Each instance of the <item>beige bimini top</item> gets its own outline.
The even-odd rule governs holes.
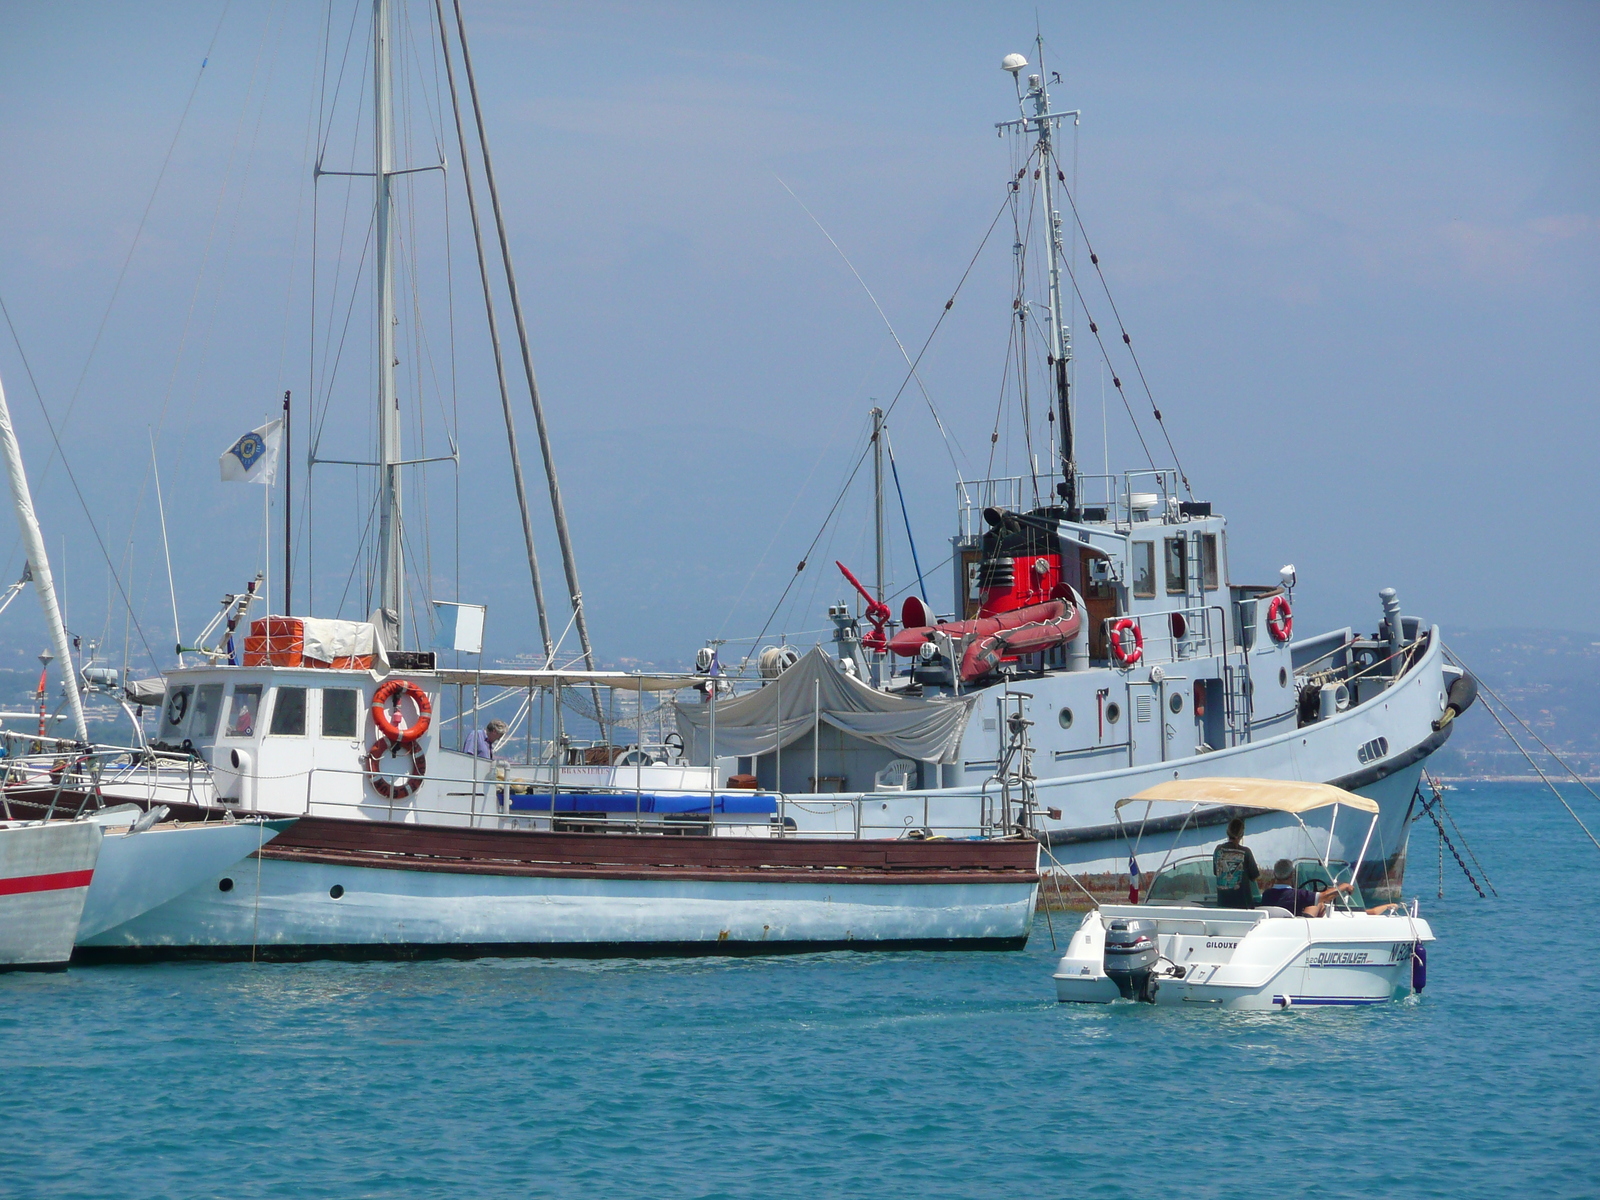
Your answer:
[[[1369,813],[1378,813],[1379,807],[1375,801],[1329,784],[1249,778],[1218,778],[1166,781],[1116,803],[1117,811],[1132,803],[1154,801],[1223,804],[1293,813],[1300,813],[1337,804]]]

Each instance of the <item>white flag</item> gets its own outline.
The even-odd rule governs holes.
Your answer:
[[[282,420],[275,420],[242,436],[220,456],[221,481],[248,482],[270,485],[274,482],[281,436]]]

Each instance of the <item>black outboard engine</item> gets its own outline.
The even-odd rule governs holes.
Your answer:
[[[1157,930],[1153,922],[1135,918],[1116,918],[1108,922],[1105,933],[1104,970],[1107,977],[1116,983],[1124,999],[1147,999],[1150,974],[1158,958]]]

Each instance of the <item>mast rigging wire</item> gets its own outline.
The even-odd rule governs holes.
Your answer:
[[[1065,175],[1052,148],[1051,159],[1074,216],[1076,227],[1084,238],[1085,244],[1119,329],[1122,340],[1129,353],[1151,406],[1154,417],[1163,434],[1184,486],[1192,500],[1194,493],[1158,406],[1155,402],[1147,379],[1104,275],[1098,254],[1094,250],[1080,216],[1072,190],[1065,182]],[[1091,332],[1099,336],[1091,319]],[[1088,306],[1084,303],[1084,314],[1088,316]],[[1075,290],[1077,286],[1075,275],[1073,281]]]

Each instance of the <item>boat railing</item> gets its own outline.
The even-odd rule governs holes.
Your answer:
[[[888,834],[912,838],[990,836],[1013,833],[1023,824],[1020,812],[999,813],[994,796],[934,797],[924,793],[866,794],[835,799],[816,796],[794,797],[784,792],[720,787],[710,789],[646,791],[640,788],[587,786],[580,789],[550,788],[547,780],[496,776],[426,777],[443,795],[466,800],[466,806],[446,806],[412,797],[389,799],[365,790],[373,776],[361,769],[314,767],[305,772],[305,812],[324,816],[328,808],[368,816],[381,809],[385,820],[451,823],[464,820],[472,827],[503,826],[506,821],[541,821],[550,829],[717,834],[721,830],[749,837],[752,827],[763,827],[769,837],[799,836],[860,840],[888,840]],[[342,800],[316,794],[315,778],[321,776],[356,778],[363,782],[361,797]],[[686,803],[679,811],[656,811],[662,798]],[[728,811],[737,801],[770,801],[768,806]],[[893,801],[892,818],[882,816]],[[598,802],[583,808],[586,797]]]
[[[1228,652],[1228,625],[1226,611],[1221,604],[1187,605],[1153,611],[1143,611],[1119,617],[1107,617],[1102,622],[1102,632],[1107,645],[1111,645],[1113,628],[1122,620],[1131,620],[1140,632],[1142,649],[1138,662],[1142,665],[1173,663],[1221,656]]]
[[[204,805],[214,801],[209,765],[189,753],[116,746],[87,746],[59,739],[30,737],[9,731],[0,731],[0,742],[7,752],[0,760],[0,788],[54,789],[48,815],[69,809],[75,813],[82,812],[94,796],[109,804],[102,792],[109,786],[125,794],[130,784],[144,788],[146,800],[177,800]],[[18,744],[29,747],[19,753],[12,750]]]

